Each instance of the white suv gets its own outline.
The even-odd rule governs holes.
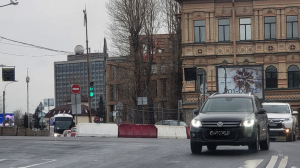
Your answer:
[[[292,115],[294,114],[298,114],[298,112],[296,111],[292,111],[292,110],[289,103],[262,103],[263,109],[265,109],[267,113],[269,124],[269,132],[270,138],[275,138],[278,136],[286,136],[286,140],[289,141],[295,141],[297,121],[295,116]]]

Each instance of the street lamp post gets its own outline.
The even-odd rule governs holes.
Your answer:
[[[5,90],[7,85],[18,81],[16,80],[17,81],[13,81],[11,82],[6,84],[3,91],[3,127],[5,127]]]
[[[17,0],[10,0],[10,3],[5,5],[0,6],[1,7],[3,7],[11,5],[18,5],[18,4]]]

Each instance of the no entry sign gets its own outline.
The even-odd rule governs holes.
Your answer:
[[[79,88],[81,87],[77,84],[73,84],[75,85],[72,85],[71,89],[72,93],[77,94],[79,93],[81,89]]]

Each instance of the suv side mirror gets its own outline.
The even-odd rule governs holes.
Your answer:
[[[266,110],[262,108],[261,107],[258,111],[258,114],[266,114]]]
[[[199,109],[194,109],[193,112],[194,115],[198,115],[199,113]]]
[[[298,115],[298,112],[297,111],[293,111],[292,115],[293,114],[294,115]]]

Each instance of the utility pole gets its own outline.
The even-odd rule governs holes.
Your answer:
[[[30,79],[28,75],[28,67],[27,70],[27,75],[26,79],[27,85],[27,109],[28,123],[28,128],[30,128],[29,123],[30,123],[29,120],[29,85]]]
[[[86,28],[86,42],[87,58],[87,65],[88,81],[88,89],[87,89],[89,93],[90,87],[90,75],[89,60],[89,53],[88,40],[88,36],[87,21],[87,16],[86,7],[84,11],[83,9],[84,17],[84,25]],[[92,121],[91,118],[91,98],[89,94],[88,95],[88,100],[89,116],[89,123],[93,122]]]
[[[3,127],[5,127],[5,121],[6,123],[5,116],[5,89],[3,92]]]

